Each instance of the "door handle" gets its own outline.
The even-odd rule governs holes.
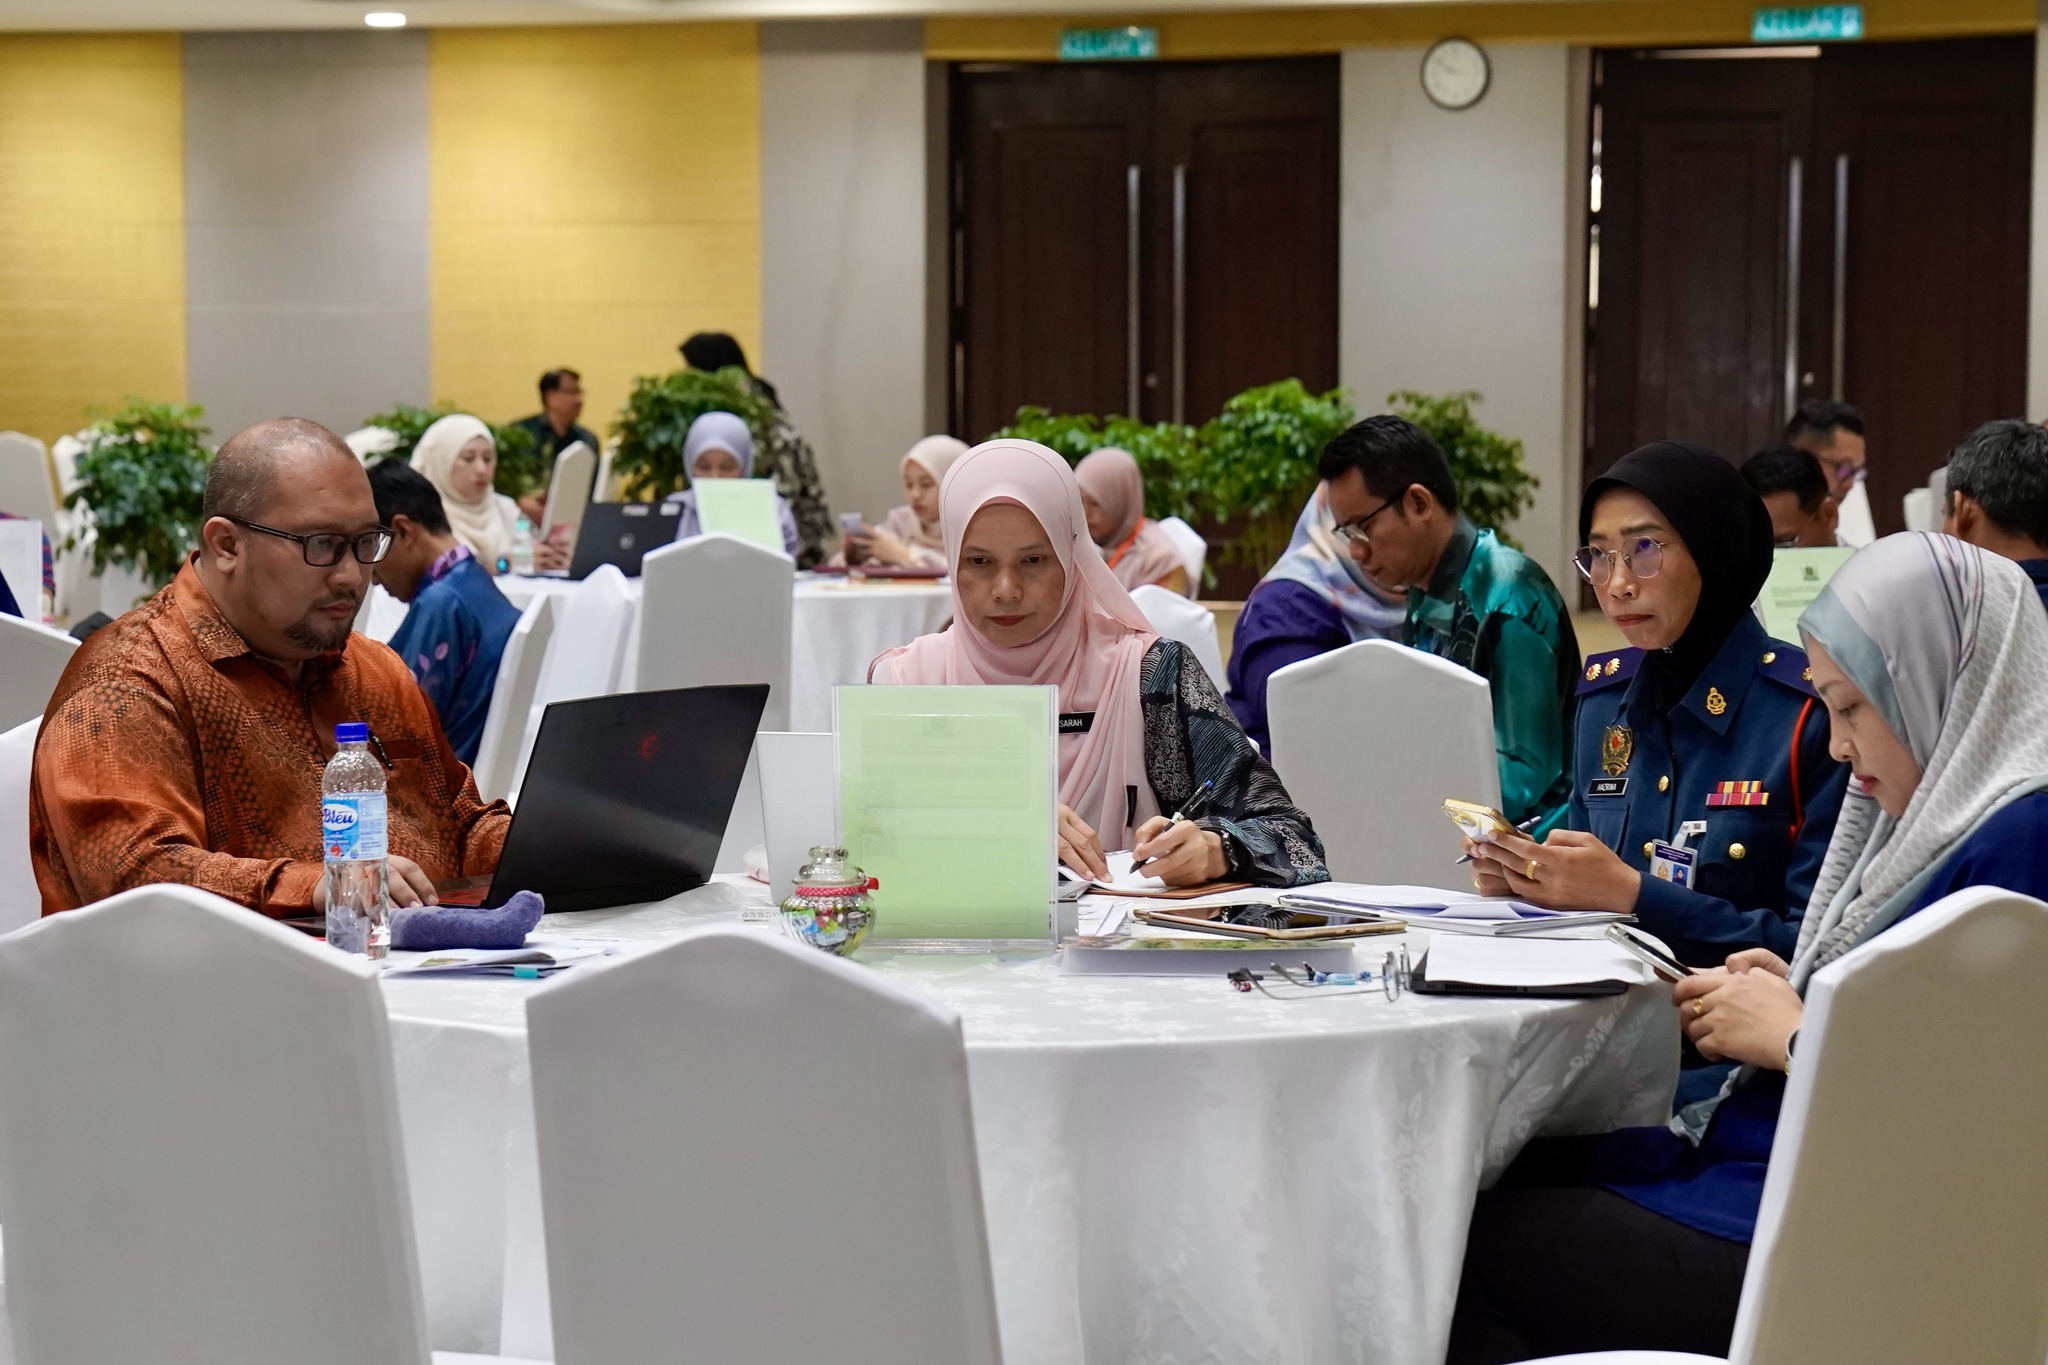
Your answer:
[[[1795,154],[1789,160],[1788,187],[1784,383],[1785,421],[1790,421],[1798,406],[1800,382],[1799,354],[1800,263],[1802,238],[1803,158]]]
[[[1831,364],[1832,368],[1832,398],[1838,402],[1844,401],[1844,388],[1846,333],[1846,305],[1850,155],[1842,152],[1835,160],[1835,203]]]
[[[1129,164],[1126,173],[1127,227],[1127,392],[1126,415],[1135,421],[1139,419],[1141,394],[1141,290],[1140,279],[1141,257],[1141,170],[1137,164]]]
[[[1173,364],[1172,421],[1176,424],[1185,424],[1187,359],[1186,346],[1187,179],[1187,168],[1184,163],[1174,166],[1173,201]]]

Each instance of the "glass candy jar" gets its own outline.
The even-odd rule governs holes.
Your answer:
[[[865,941],[873,925],[874,913],[868,893],[879,884],[849,863],[846,848],[817,845],[809,850],[809,861],[799,869],[793,893],[781,906],[783,926],[791,936],[836,955],[849,955]]]

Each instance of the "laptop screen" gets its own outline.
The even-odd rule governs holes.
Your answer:
[[[661,899],[704,883],[711,875],[770,690],[764,683],[621,694],[550,704],[543,719],[487,904],[499,905],[521,888],[540,892],[551,910],[591,909]]]

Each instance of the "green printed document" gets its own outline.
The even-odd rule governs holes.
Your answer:
[[[773,482],[766,479],[706,479],[695,480],[691,486],[695,493],[701,530],[706,534],[721,533],[749,541],[780,553],[787,552],[777,513]]]
[[[1835,573],[1855,552],[1850,547],[1820,547],[1816,548],[1782,548],[1775,552],[1773,565],[1759,599],[1763,625],[1770,636],[1794,644],[1801,643],[1796,627],[1799,616],[1820,593]]]
[[[845,842],[854,863],[880,883],[873,894],[878,939],[1024,939],[1050,941],[1055,859],[1055,689],[1046,687],[962,686],[840,686],[835,689],[841,810]]]

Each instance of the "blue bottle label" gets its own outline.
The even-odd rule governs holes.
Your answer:
[[[362,861],[381,860],[387,858],[387,799],[384,793],[329,794],[323,798],[322,816],[324,856],[329,861]]]

